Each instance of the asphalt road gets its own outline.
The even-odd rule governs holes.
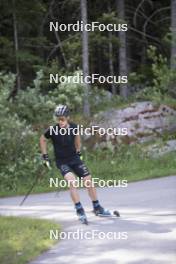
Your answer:
[[[150,264],[176,264],[176,175],[168,177],[138,182],[129,184],[127,188],[98,188],[99,199],[104,207],[113,210],[118,209],[121,214],[121,218],[102,218],[94,216],[91,211],[92,209],[86,190],[80,190],[81,199],[86,211],[90,224],[86,226],[80,224],[74,212],[74,208],[70,200],[69,193],[65,191],[58,194],[54,193],[31,195],[21,208],[19,204],[23,197],[4,198],[0,199],[0,215],[6,215],[23,216],[47,219],[51,219],[61,223],[63,227],[63,231],[61,239],[56,245],[33,261],[29,264],[66,264],[70,263],[81,264],[113,264],[120,263],[141,264],[145,263]],[[53,234],[57,235],[57,230],[53,230]]]

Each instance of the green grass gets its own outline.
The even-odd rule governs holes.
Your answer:
[[[114,179],[118,180],[123,179],[128,180],[128,182],[154,178],[159,177],[172,175],[176,174],[176,152],[170,153],[158,158],[149,157],[143,153],[141,147],[134,147],[126,146],[114,154],[106,153],[97,153],[93,159],[88,160],[88,164],[93,175],[102,179]]]
[[[53,171],[49,172],[45,168],[46,172],[43,178],[38,181],[38,182],[33,189],[31,193],[31,194],[40,193],[51,192],[56,191],[59,189],[57,188],[50,188],[49,185],[49,181],[50,177],[57,178],[55,177],[59,177],[59,179],[63,179],[55,165],[53,164],[52,170]],[[25,181],[19,181],[15,183],[15,188],[13,189],[8,190],[2,187],[1,186],[0,193],[0,197],[23,195],[27,195],[26,194],[31,187],[33,183],[35,180],[35,178],[30,177],[30,179]],[[36,175],[35,176],[36,178]]]
[[[57,240],[50,240],[49,235],[49,229],[55,229],[60,230],[60,225],[47,220],[32,219],[17,217],[4,217],[0,216],[0,232],[1,236],[0,247],[0,263],[5,264],[25,264],[36,257],[42,252],[47,249],[51,247],[51,245]]]
[[[114,153],[107,151],[103,151],[101,150],[90,153],[90,152],[84,156],[84,160],[94,178],[98,178],[106,180],[111,179],[121,180],[124,179],[130,182],[172,175],[176,175],[176,152],[172,152],[161,157],[155,158],[150,157],[145,154],[142,149],[146,146],[143,145],[136,146],[124,146]],[[38,193],[56,191],[59,189],[56,187],[49,188],[49,178],[52,177],[54,178],[59,177],[59,179],[63,179],[53,163],[53,170],[49,172],[46,169],[46,175],[35,187],[32,193]],[[1,197],[6,196],[10,196],[22,194],[24,195],[28,190],[33,182],[30,181],[25,183],[27,184],[18,183],[16,191],[1,191],[0,193]]]

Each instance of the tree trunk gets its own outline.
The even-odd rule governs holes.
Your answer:
[[[109,56],[109,67],[110,75],[113,76],[114,76],[114,72],[113,57],[113,52],[112,37],[112,33],[110,30],[108,33],[108,37],[109,41],[108,39]],[[111,84],[112,94],[115,95],[116,93],[116,87],[114,83]],[[108,10],[109,14],[111,11],[111,7],[109,2],[108,6]]]
[[[171,31],[172,35],[171,50],[171,69],[176,69],[176,0],[171,0]]]
[[[112,42],[111,37],[112,39],[112,34],[109,30],[108,34],[109,38],[109,65],[110,75],[113,76],[114,76],[114,72],[113,59],[113,49]],[[114,83],[113,82],[111,86],[112,90],[112,94],[114,94],[115,96],[116,92],[116,87]]]
[[[126,36],[126,32],[124,31],[119,31],[119,33],[118,33],[120,45],[119,50],[119,75],[122,76],[126,76],[128,75],[127,62],[127,51]],[[125,19],[125,5],[124,0],[116,0],[117,6],[118,18],[120,19],[120,23],[124,23]],[[128,85],[127,83],[124,83],[120,84],[120,94],[123,98],[127,98],[128,94]]]
[[[54,54],[57,49],[59,48],[62,56],[65,67],[68,68],[68,66],[64,50],[62,44],[59,34],[56,30],[54,30],[55,38],[56,36],[57,43],[53,49],[51,51],[48,56],[47,61],[49,61],[50,57]],[[52,19],[54,20],[56,19],[53,13],[53,9],[55,4],[55,0],[52,0],[50,4],[49,11],[49,13]]]
[[[89,75],[89,58],[88,41],[88,32],[84,30],[82,33],[82,59],[83,71],[83,75],[84,77],[88,75]],[[85,83],[84,90],[85,88],[84,94],[83,111],[84,115],[88,117],[89,115],[90,117],[90,113],[89,96],[90,87],[89,85]],[[81,18],[83,22],[83,25],[87,24],[87,0],[81,0]]]
[[[15,90],[16,88],[15,94],[17,93],[20,88],[21,90],[21,88],[20,71],[18,55],[19,48],[18,41],[18,35],[17,24],[16,9],[15,0],[13,0],[13,12],[12,10],[13,14],[12,13],[13,17],[13,22],[14,38],[15,54],[15,58],[16,74],[16,83]],[[14,94],[14,91],[13,92]]]

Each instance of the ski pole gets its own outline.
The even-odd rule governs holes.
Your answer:
[[[30,194],[38,181],[38,180],[40,177],[40,175],[36,175],[38,176],[36,177],[34,182],[33,183],[31,187],[21,202],[19,206],[22,206],[23,204]]]
[[[25,201],[28,197],[37,183],[41,175],[39,175],[41,174],[37,175],[31,187],[21,202],[19,206],[22,206]],[[46,166],[50,171],[51,169],[51,167],[49,162],[46,162]]]

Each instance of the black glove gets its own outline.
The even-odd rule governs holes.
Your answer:
[[[82,161],[83,157],[81,151],[77,151],[77,153],[76,153],[80,158]]]
[[[49,170],[51,168],[51,164],[48,154],[43,154],[42,157],[44,166],[46,166]]]

